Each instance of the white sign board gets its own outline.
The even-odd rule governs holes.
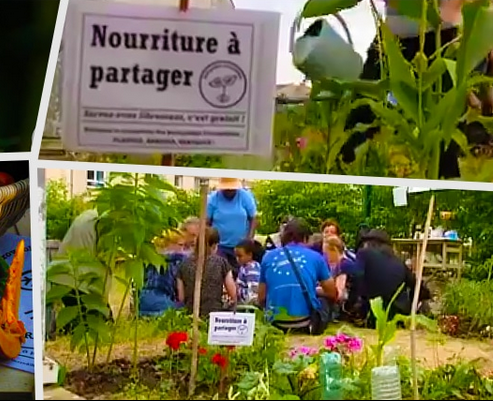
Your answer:
[[[405,187],[397,187],[393,189],[393,198],[394,206],[398,207],[403,206],[407,206],[407,194],[408,189]]]
[[[255,325],[255,314],[251,313],[217,312],[210,313],[210,318],[208,338],[208,345],[239,346],[250,346],[253,344]]]
[[[89,0],[76,0],[69,3],[63,41],[62,133],[65,147],[73,151],[133,153],[202,153],[271,155],[272,131],[276,92],[276,63],[280,18],[279,13],[241,10],[191,8],[188,12],[179,12],[178,5],[174,8],[144,4],[111,3]]]

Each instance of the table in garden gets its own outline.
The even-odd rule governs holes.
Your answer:
[[[461,240],[453,240],[446,238],[428,238],[427,255],[425,261],[424,270],[432,268],[431,275],[453,272],[460,279],[463,265],[463,244]],[[392,243],[394,248],[398,254],[407,253],[416,261],[421,252],[423,239],[392,239]]]

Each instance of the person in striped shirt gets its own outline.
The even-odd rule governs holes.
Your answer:
[[[244,239],[235,247],[235,253],[240,266],[239,268],[237,280],[237,291],[238,293],[237,300],[239,304],[256,305],[258,300],[258,288],[260,276],[260,271],[261,267],[259,262],[254,259],[257,246],[253,240],[249,239]]]
[[[392,33],[398,37],[401,44],[403,55],[408,61],[412,61],[420,48],[419,32],[420,28],[420,23],[400,14],[396,7],[397,2],[390,0],[382,0],[385,7],[386,23]],[[458,27],[462,21],[461,13],[464,2],[478,0],[439,0],[440,12],[442,19],[442,28],[440,33],[441,41],[443,45],[452,41],[457,37]],[[448,179],[460,177],[458,158],[461,152],[459,145],[453,139],[447,148],[442,144],[439,172],[439,178]],[[353,134],[341,149],[343,163],[351,163],[356,159],[355,149],[379,132],[379,127],[372,127],[365,131]],[[381,79],[379,43],[376,36],[367,53],[367,58],[360,79],[373,80]],[[489,144],[493,138],[482,125],[475,122],[459,127],[464,131],[471,145]],[[349,130],[355,127],[358,123],[365,124],[370,124],[374,121],[375,116],[370,108],[366,105],[353,110],[345,127]],[[436,32],[429,26],[425,36],[424,52],[429,59],[436,51]],[[483,113],[490,114],[493,110],[493,99],[488,95],[480,100],[472,93],[469,97],[469,104],[482,104]],[[476,70],[484,74],[493,75],[493,55],[490,51],[490,55],[485,55],[485,61],[478,66]],[[448,91],[453,84],[448,76],[444,76],[443,90]]]

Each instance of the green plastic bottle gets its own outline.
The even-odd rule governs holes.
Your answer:
[[[342,385],[342,359],[340,353],[323,353],[320,357],[320,383],[322,387],[322,400],[343,400]]]

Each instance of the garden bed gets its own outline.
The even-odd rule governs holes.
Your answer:
[[[153,323],[143,323],[148,332],[142,331],[144,339],[139,342],[139,356],[143,357],[138,364],[138,378],[134,374],[131,362],[132,348],[131,342],[119,342],[115,349],[114,360],[108,364],[100,360],[90,372],[80,364],[84,362],[83,354],[71,353],[68,347],[68,339],[64,337],[47,344],[47,354],[58,361],[64,366],[67,373],[64,384],[66,389],[88,400],[110,400],[134,398],[139,400],[158,399],[186,399],[186,379],[179,379],[172,388],[166,384],[169,376],[167,367],[162,365],[165,361],[165,337],[151,336],[150,328]],[[434,368],[445,365],[459,358],[469,361],[477,361],[478,367],[485,376],[489,376],[493,370],[493,341],[464,340],[451,338],[446,336],[430,334],[424,331],[419,331],[417,345],[418,359],[423,367]],[[287,347],[301,346],[320,347],[323,343],[323,337],[309,337],[291,336],[286,338]],[[398,347],[402,356],[409,356],[409,331],[402,330],[398,332],[393,345]],[[357,332],[368,346],[377,340],[375,331],[366,329],[351,329],[347,330]],[[213,397],[202,394],[204,399]],[[200,399],[201,393],[194,399]]]

